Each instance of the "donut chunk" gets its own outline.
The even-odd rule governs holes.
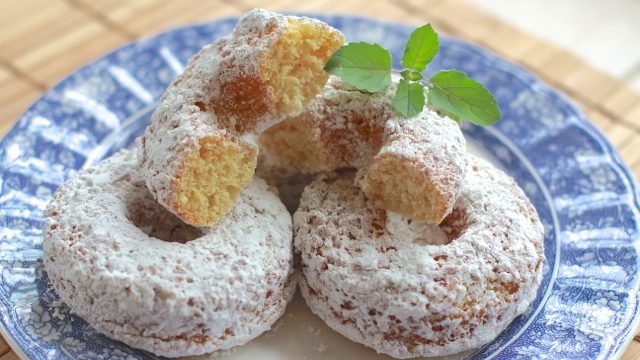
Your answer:
[[[470,163],[466,178],[452,212],[439,226],[411,221],[396,214],[377,208],[353,182],[355,175],[351,171],[341,176],[334,172],[321,176],[304,191],[300,207],[294,216],[294,248],[300,259],[302,273],[299,284],[308,306],[331,327],[350,339],[397,358],[447,355],[480,346],[494,339],[517,316],[523,313],[535,298],[542,278],[543,246],[543,227],[534,208],[513,180],[484,160],[470,156]]]
[[[397,80],[383,93],[371,93],[360,91],[342,81],[339,77],[332,76],[323,91],[309,105],[300,116],[289,119],[267,130],[260,138],[260,143],[287,161],[294,163],[304,172],[323,172],[345,167],[354,167],[358,169],[355,181],[376,206],[395,212],[415,220],[438,224],[451,210],[465,175],[467,164],[467,156],[464,137],[456,123],[427,104],[423,112],[407,120],[395,110],[394,102]]]
[[[200,226],[213,224],[227,212],[240,193],[251,180],[256,166],[257,139],[261,132],[289,116],[297,116],[304,105],[322,89],[328,78],[323,66],[344,41],[340,32],[315,19],[283,16],[257,9],[244,15],[239,21],[231,37],[220,39],[205,47],[190,60],[184,72],[168,88],[152,117],[152,123],[138,143],[138,160],[149,189],[158,202],[189,224]]]
[[[171,357],[202,354],[243,344],[267,330],[282,314],[295,289],[295,276],[293,270],[291,216],[263,180],[256,178],[246,188],[232,208],[213,228],[198,228],[187,225],[154,201],[138,171],[134,152],[124,151],[82,172],[61,186],[45,210],[44,243],[44,265],[57,293],[70,308],[101,333],[134,347],[146,350],[158,355]]]

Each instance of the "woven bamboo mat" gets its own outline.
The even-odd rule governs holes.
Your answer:
[[[294,0],[52,0],[0,0],[0,138],[8,132],[22,112],[44,92],[76,68],[126,42],[179,25],[232,15],[238,15],[258,6],[273,11],[293,10],[361,14],[418,25],[430,22],[437,31],[453,34],[479,43],[506,58],[516,61],[532,70],[544,80],[562,91],[577,103],[592,120],[607,134],[637,178],[640,178],[640,95],[618,81],[590,67],[571,54],[531,35],[521,32],[472,6],[460,0],[329,0],[306,2]],[[622,356],[623,360],[640,359],[640,336],[636,337]],[[0,336],[0,360],[18,360],[17,356]]]

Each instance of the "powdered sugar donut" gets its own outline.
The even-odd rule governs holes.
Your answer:
[[[464,138],[457,124],[452,120],[427,104],[422,113],[407,119],[396,111],[394,103],[397,80],[383,93],[371,93],[360,91],[342,81],[339,77],[331,76],[323,91],[309,105],[300,116],[289,119],[267,130],[260,138],[260,143],[286,160],[296,165],[304,172],[322,172],[344,167],[354,167],[358,169],[355,181],[376,206],[401,214],[415,220],[438,223],[450,212],[464,177],[467,165],[467,155]]]
[[[213,224],[227,212],[244,187],[250,182],[256,166],[257,138],[264,130],[290,116],[298,115],[304,104],[321,90],[329,77],[322,67],[343,43],[343,37],[340,32],[317,20],[301,17],[287,17],[257,9],[242,16],[231,37],[220,39],[205,47],[190,60],[184,72],[168,88],[152,117],[152,123],[138,143],[138,159],[149,190],[160,203],[187,223],[198,226]]]
[[[517,316],[523,313],[535,298],[542,277],[543,247],[543,228],[535,210],[522,191],[512,179],[485,161],[471,156],[469,169],[453,211],[440,226],[416,223],[376,207],[353,182],[354,174],[349,172],[341,176],[336,173],[322,175],[304,191],[300,207],[294,216],[294,247],[299,256],[302,272],[299,283],[308,306],[330,326],[350,339],[397,358],[447,355],[480,346],[492,340]]]
[[[123,151],[79,174],[61,186],[45,210],[44,245],[44,265],[57,292],[73,311],[103,334],[137,348],[170,357],[202,354],[243,344],[267,330],[282,314],[295,289],[295,277],[293,272],[291,216],[263,180],[255,178],[242,193],[230,211],[212,228],[196,228],[185,224],[154,201],[138,171],[134,152]]]

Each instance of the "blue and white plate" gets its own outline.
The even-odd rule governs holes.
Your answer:
[[[427,77],[441,69],[458,69],[484,84],[498,99],[503,117],[494,127],[482,128],[464,123],[464,135],[518,181],[536,207],[545,226],[545,273],[538,297],[528,312],[516,319],[496,340],[482,348],[463,354],[471,359],[606,359],[619,357],[633,335],[638,323],[639,208],[637,187],[628,169],[604,135],[570,102],[527,71],[480,48],[455,38],[443,37],[439,53],[426,71]],[[231,33],[237,17],[173,30],[150,38],[131,43],[74,72],[30,107],[0,144],[0,312],[3,335],[19,355],[35,359],[79,358],[147,359],[156,357],[104,337],[71,312],[54,293],[41,264],[43,209],[59,185],[76,174],[79,169],[104,158],[123,147],[133,147],[134,138],[141,135],[159,98],[190,57],[208,42]],[[372,350],[346,340],[326,327],[297,299],[273,330],[231,355],[238,358],[282,359],[287,358],[332,359],[344,357],[370,359],[377,356]],[[396,67],[412,28],[354,16],[317,16],[343,32],[348,41],[375,42],[390,50]]]

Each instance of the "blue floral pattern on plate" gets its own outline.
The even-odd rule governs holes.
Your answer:
[[[504,118],[492,127],[482,128],[465,123],[463,130],[466,136],[493,156],[495,161],[517,180],[537,209],[545,228],[545,273],[539,294],[533,305],[494,341],[470,355],[469,359],[551,359],[616,358],[633,335],[639,321],[638,228],[639,211],[637,186],[632,176],[610,143],[569,101],[523,69],[471,44],[449,37],[442,37],[439,53],[424,74],[429,76],[441,69],[457,68],[484,84],[497,97]],[[42,267],[42,211],[59,185],[76,174],[78,170],[108,156],[122,147],[132,148],[136,137],[141,135],[159,98],[190,57],[204,45],[231,33],[237,17],[177,29],[124,46],[73,73],[31,106],[0,144],[0,310],[3,332],[14,345],[31,359],[77,358],[146,359],[153,356],[102,336],[68,309],[53,290]],[[348,40],[375,42],[390,50],[397,68],[405,44],[413,28],[359,17],[322,15],[317,17],[342,30]]]

